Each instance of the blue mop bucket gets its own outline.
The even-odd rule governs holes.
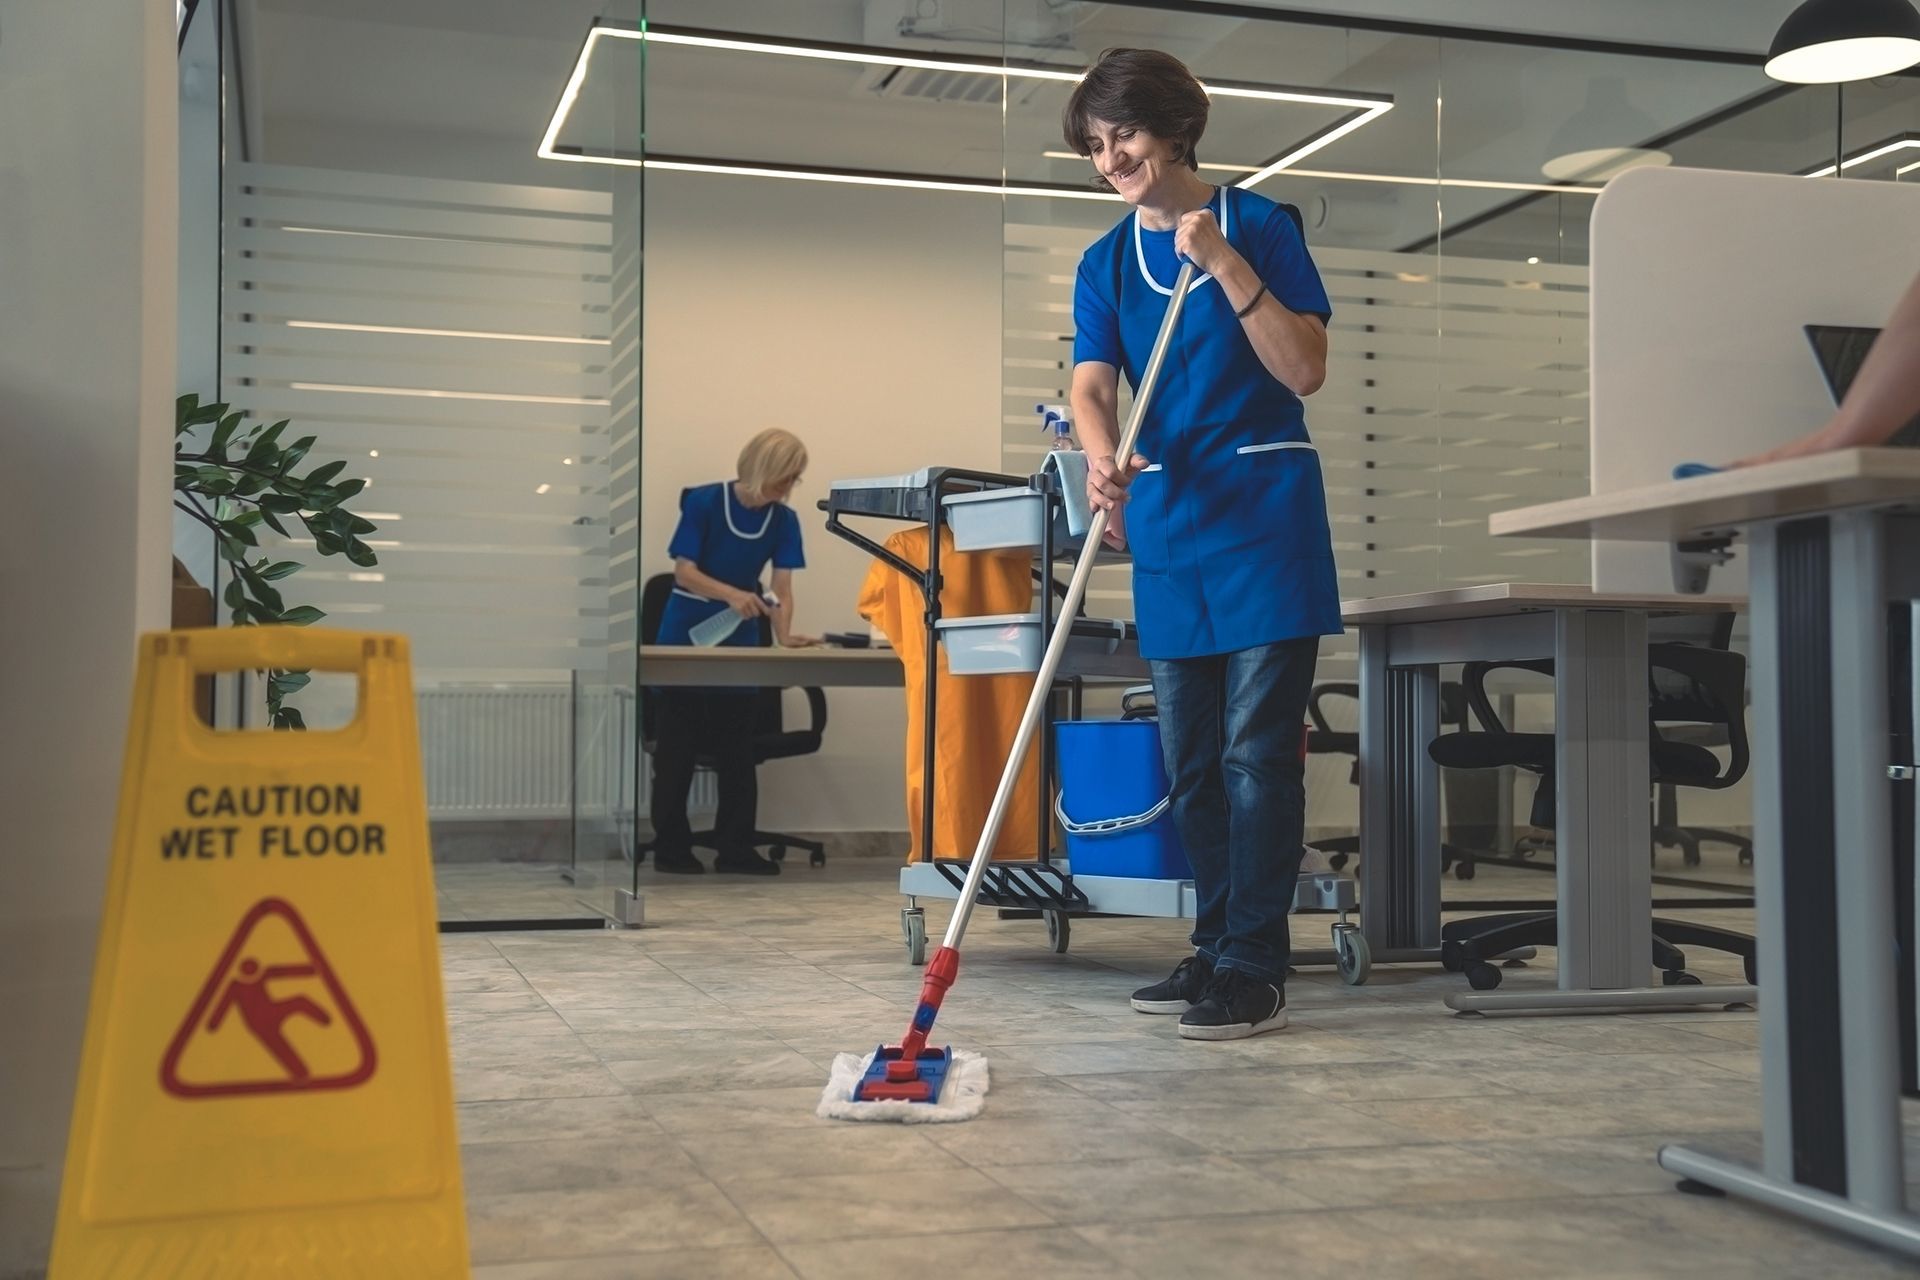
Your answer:
[[[1155,879],[1192,879],[1192,872],[1168,811],[1169,785],[1162,760],[1157,722],[1151,719],[1056,721],[1056,750],[1061,787],[1054,811],[1065,834],[1072,874]]]

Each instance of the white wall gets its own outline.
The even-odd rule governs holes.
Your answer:
[[[8,494],[0,509],[0,583],[8,625],[0,628],[0,730],[5,735],[0,804],[8,824],[0,854],[0,1240],[0,1275],[24,1274],[45,1265],[107,862],[137,632],[165,626],[168,616],[169,476],[177,255],[175,10],[146,0],[9,0],[0,28],[0,267],[0,397]]]
[[[666,553],[682,488],[733,476],[739,447],[756,431],[776,424],[796,431],[808,445],[812,464],[793,502],[802,519],[809,567],[796,578],[797,628],[807,634],[865,628],[853,610],[870,557],[826,531],[817,505],[833,479],[900,472],[936,463],[998,469],[1000,450],[1001,204],[991,197],[648,171],[646,190],[641,577],[671,569]],[[830,722],[822,753],[760,771],[762,824],[797,830],[904,830],[904,709],[899,691],[829,690]],[[883,538],[900,527],[871,521]]]

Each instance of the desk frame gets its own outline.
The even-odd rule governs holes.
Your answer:
[[[1659,1149],[1660,1166],[1693,1181],[1766,1204],[1920,1258],[1920,1220],[1906,1206],[1900,1106],[1900,1058],[1891,818],[1886,623],[1888,602],[1920,610],[1920,519],[1880,507],[1756,523],[1749,531],[1754,686],[1755,846],[1755,900],[1762,947],[1759,953],[1760,985],[1767,993],[1761,1017],[1763,1156],[1760,1170],[1674,1145]]]
[[[1374,623],[1352,618],[1360,633],[1362,824],[1362,929],[1377,960],[1437,960],[1441,943],[1439,776],[1425,746],[1439,733],[1439,669],[1442,664],[1479,660],[1552,658],[1555,662],[1558,990],[1454,993],[1445,1002],[1459,1012],[1564,1011],[1751,1003],[1754,986],[1647,987],[1652,967],[1650,764],[1646,714],[1647,612],[1641,609],[1595,608],[1572,604],[1481,617]]]

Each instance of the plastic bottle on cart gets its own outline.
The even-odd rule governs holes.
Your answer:
[[[1042,429],[1053,431],[1050,451],[1071,451],[1074,447],[1068,406],[1036,404],[1036,411],[1042,415],[1043,422]]]

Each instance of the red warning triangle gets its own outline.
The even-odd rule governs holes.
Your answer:
[[[345,1089],[359,1085],[374,1075],[377,1054],[370,1034],[306,924],[288,901],[267,897],[251,908],[240,922],[167,1049],[160,1068],[160,1084],[168,1094],[189,1099],[224,1096]]]

